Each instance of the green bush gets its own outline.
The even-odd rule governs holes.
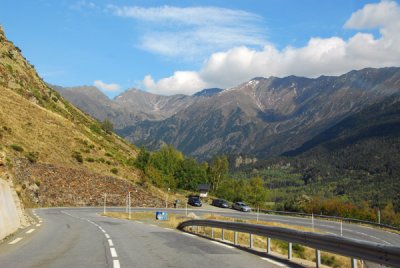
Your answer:
[[[118,169],[117,168],[113,168],[109,171],[112,172],[114,174],[118,174]]]
[[[32,163],[36,163],[38,159],[39,153],[37,152],[28,152],[26,155],[27,159]]]
[[[72,153],[72,157],[79,163],[83,163],[83,158],[80,152],[76,152],[76,151]]]
[[[14,150],[18,152],[23,152],[24,150],[21,146],[14,144],[13,143],[10,147]]]
[[[85,160],[88,162],[92,162],[91,163],[95,162],[95,159],[91,157],[87,157]]]

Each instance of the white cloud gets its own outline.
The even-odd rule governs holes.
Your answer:
[[[96,9],[97,7],[95,3],[90,1],[85,0],[81,0],[76,2],[70,6],[70,9],[74,10],[81,11],[88,9]]]
[[[117,16],[131,18],[145,24],[144,31],[140,37],[140,41],[139,47],[145,50],[162,55],[182,58],[186,59],[202,57],[219,50],[225,50],[238,45],[257,46],[262,46],[266,44],[265,35],[265,31],[260,25],[261,17],[252,13],[240,10],[234,10],[225,8],[209,7],[186,7],[186,8],[167,6],[148,8],[135,6],[127,7],[120,7],[113,5],[108,5],[108,11]]]
[[[108,84],[103,82],[104,81],[99,80],[95,80],[93,83],[94,86],[104,91],[113,92],[119,91],[120,87],[118,84],[112,83]]]
[[[189,71],[176,71],[173,76],[166,78],[161,79],[156,83],[150,75],[146,76],[143,81],[144,86],[146,87],[148,91],[157,94],[167,95],[180,94],[185,94],[189,95],[194,93],[200,88],[204,88],[208,85],[199,77],[198,73]]]
[[[375,4],[369,4],[352,14],[343,27],[360,31],[347,40],[335,36],[328,38],[311,38],[306,46],[297,48],[289,46],[281,50],[272,45],[268,44],[261,49],[256,49],[245,46],[237,46],[223,52],[213,53],[198,72],[190,72],[191,77],[196,77],[196,82],[191,85],[192,92],[202,89],[205,85],[226,88],[231,87],[257,76],[265,77],[295,75],[310,77],[316,77],[322,75],[339,75],[354,69],[359,69],[367,67],[377,67],[400,66],[400,7],[395,1],[383,1]],[[153,81],[153,85],[160,85],[157,92],[180,92],[181,85],[176,78],[177,71],[173,76],[161,79],[158,83]],[[369,33],[362,32],[363,29],[374,29],[378,28],[381,36],[375,37]],[[191,83],[187,80],[184,84]],[[164,80],[169,82],[164,84]]]

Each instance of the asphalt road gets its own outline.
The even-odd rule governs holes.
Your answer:
[[[40,222],[17,233],[0,245],[0,267],[5,268],[44,267],[134,267],[281,267],[282,265],[277,264],[253,254],[219,243],[177,231],[139,222],[116,219],[100,216],[101,209],[91,208],[76,209],[72,208],[52,208],[48,209],[35,209]]]

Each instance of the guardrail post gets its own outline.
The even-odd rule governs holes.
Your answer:
[[[353,268],[357,268],[357,259],[351,258],[351,267]]]
[[[321,255],[320,250],[316,249],[316,267],[319,268],[321,267]]]
[[[237,245],[238,243],[238,234],[235,230],[234,235],[234,245]]]
[[[252,248],[253,248],[253,234],[249,234],[249,247]]]
[[[271,242],[269,237],[267,237],[267,252],[265,253],[270,254],[270,248]]]
[[[288,247],[288,259],[291,260],[292,258],[292,242],[289,242]]]
[[[214,230],[215,229],[211,228],[211,238],[214,239]]]
[[[221,239],[224,241],[225,240],[224,229],[221,229]]]

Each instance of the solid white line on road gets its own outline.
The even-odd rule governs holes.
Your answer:
[[[32,229],[29,230],[25,233],[28,234],[29,234],[33,232],[34,231],[36,230],[32,228]]]
[[[113,268],[120,268],[120,265],[119,260],[113,260]]]
[[[137,223],[143,223],[140,221],[134,221]]]
[[[108,239],[108,242],[110,247],[114,246],[113,241],[110,239]]]
[[[7,244],[13,245],[11,244],[15,244],[22,240],[24,238],[18,237],[20,238],[17,238],[11,242]]]
[[[116,248],[110,248],[111,256],[114,258],[118,257],[117,253],[115,249]]]
[[[165,230],[172,231],[172,229],[168,228],[164,228]]]
[[[197,237],[194,235],[189,233],[184,232],[181,234],[187,235],[185,236]]]
[[[234,248],[234,247],[221,243],[217,241],[211,241],[212,243],[222,246],[229,248],[232,248],[230,249]]]
[[[157,226],[153,224],[149,224],[152,225],[150,226],[157,227]]]
[[[261,257],[261,259],[269,262],[275,265],[282,267],[287,267],[286,265],[273,260],[267,258]]]
[[[42,225],[40,224],[36,224],[36,227],[40,227]]]
[[[111,237],[107,234],[105,234],[105,237],[108,239]]]

